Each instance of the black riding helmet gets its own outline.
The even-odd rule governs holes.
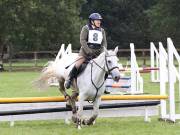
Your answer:
[[[101,15],[98,13],[92,13],[91,15],[90,13],[89,19],[89,23],[92,24],[91,20],[92,21],[97,20],[102,20],[103,19]]]

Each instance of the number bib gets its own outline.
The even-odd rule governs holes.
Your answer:
[[[102,31],[94,30],[89,30],[88,41],[88,43],[99,44],[101,44],[103,39]]]

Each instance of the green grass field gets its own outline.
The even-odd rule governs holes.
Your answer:
[[[157,120],[158,116],[153,117],[150,123],[144,122],[144,118],[142,117],[115,118],[98,118],[96,124],[92,126],[85,126],[80,132],[75,128],[74,124],[66,125],[63,120],[38,121],[15,122],[15,127],[10,127],[8,122],[0,122],[0,135],[33,135],[31,134],[38,135],[67,135],[65,134],[72,135],[82,134],[91,135],[102,135],[100,134],[109,135],[162,135],[160,134],[167,135],[176,135],[180,134],[180,123],[178,122],[174,124],[167,123],[161,122]],[[0,74],[0,97],[30,97],[35,96],[56,96],[60,94],[56,87],[52,87],[45,91],[39,91],[32,87],[31,82],[38,77],[39,73],[37,72],[4,72]],[[150,83],[150,78],[149,74],[143,74],[144,82],[144,87],[145,93],[159,94],[159,83]]]

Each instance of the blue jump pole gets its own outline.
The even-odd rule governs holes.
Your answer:
[[[130,80],[132,78],[128,76],[126,77],[121,77],[120,80]],[[107,79],[112,79],[112,77],[108,77]]]

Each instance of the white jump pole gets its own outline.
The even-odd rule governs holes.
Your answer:
[[[140,77],[139,69],[136,59],[134,47],[134,44],[132,43],[130,43],[131,55],[131,94],[139,93],[143,93],[143,80],[141,76]]]
[[[151,68],[159,68],[159,55],[158,51],[155,46],[153,42],[150,42],[150,54]],[[154,71],[156,70],[151,70],[151,82],[159,82],[159,70]]]
[[[134,54],[134,44],[132,43],[130,43],[131,53],[131,93],[134,94],[136,90],[136,73],[134,61],[133,54],[134,56],[133,52]]]
[[[169,111],[169,118],[170,120],[175,122],[175,98],[174,93],[175,95],[174,88],[174,82],[175,84],[174,79],[174,73],[173,66],[174,62],[173,64],[174,59],[173,56],[173,52],[172,48],[173,44],[170,38],[167,39],[168,53],[168,65],[169,71],[168,69],[169,84],[169,106],[170,110]]]
[[[174,122],[177,120],[175,119],[180,119],[180,113],[177,113],[176,107],[175,96],[175,86],[174,86],[177,80],[180,81],[180,66],[179,67],[179,69],[177,70],[174,64],[174,59],[178,61],[178,64],[179,66],[180,64],[180,57],[178,53],[173,44],[172,40],[169,38],[167,38],[167,42],[168,52],[167,54],[166,51],[163,47],[163,46],[161,42],[159,43],[160,59],[160,94],[162,95],[166,95],[167,92],[169,96],[169,107],[166,106],[168,106],[167,101],[163,100],[161,100],[161,118],[163,119],[167,119]],[[166,90],[166,82],[168,82],[168,90]],[[178,87],[180,88],[180,86]],[[178,90],[180,91],[180,89]]]
[[[167,63],[167,54],[162,44],[163,43],[159,43],[159,62],[160,66],[159,64],[160,78],[160,95],[164,95],[168,94],[166,92],[166,85],[167,79],[164,78],[167,78],[167,73],[166,75],[167,69],[167,65],[166,67]],[[161,102],[160,107],[161,105],[160,109],[160,113],[162,114],[160,114],[162,119],[165,119],[167,116],[167,111],[166,106],[167,108],[166,103],[168,101],[164,100],[159,101]]]

